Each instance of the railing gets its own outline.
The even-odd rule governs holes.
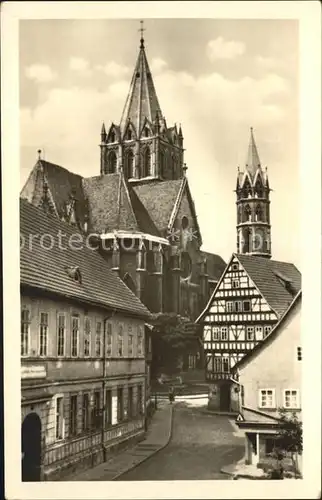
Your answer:
[[[89,433],[78,437],[63,443],[59,447],[58,443],[52,445],[45,450],[44,455],[44,465],[46,466],[68,459],[72,458],[74,459],[81,454],[86,455],[94,454],[98,449],[105,445],[111,444],[124,435],[130,435],[143,428],[144,426],[144,418],[140,417],[138,419],[127,422],[123,422],[112,426],[104,430],[104,441],[102,444],[102,433],[101,429],[96,429]]]

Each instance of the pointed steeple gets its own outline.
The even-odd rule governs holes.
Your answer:
[[[246,162],[246,168],[250,173],[255,174],[256,170],[260,167],[260,161],[255,141],[253,132],[253,128],[251,126],[250,131],[250,140],[249,144],[247,157]]]
[[[132,78],[129,91],[123,111],[120,124],[122,130],[123,130],[128,120],[131,120],[136,129],[138,134],[140,133],[144,122],[146,118],[152,123],[155,121],[156,115],[158,112],[159,118],[163,116],[156,93],[152,77],[146,55],[143,34],[143,28],[141,28],[140,50]]]
[[[106,131],[104,121],[102,124],[101,132],[101,136],[102,142],[106,139]]]

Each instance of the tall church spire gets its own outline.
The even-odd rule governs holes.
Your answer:
[[[141,34],[140,43],[140,47],[138,56],[131,82],[129,91],[122,114],[120,125],[122,131],[129,119],[135,127],[138,135],[140,134],[145,120],[146,119],[153,123],[158,112],[159,117],[163,117],[155,89],[150,69],[148,63],[145,51],[145,45],[143,35],[143,23],[142,21],[140,30]]]

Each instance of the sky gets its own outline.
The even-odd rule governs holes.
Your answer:
[[[161,109],[168,125],[181,124],[183,131],[187,174],[203,239],[203,249],[221,255],[226,262],[236,250],[236,200],[234,190],[236,185],[237,167],[244,168],[250,133],[252,126],[262,166],[268,169],[271,192],[272,251],[274,259],[293,262],[300,267],[300,224],[299,139],[298,22],[293,20],[145,19],[145,47]],[[119,123],[139,49],[139,20],[101,20],[20,20],[19,54],[20,88],[20,155],[22,188],[37,159],[37,150],[42,149],[44,158],[85,177],[99,175],[100,165],[99,153],[100,131],[103,120],[107,128],[112,122]]]

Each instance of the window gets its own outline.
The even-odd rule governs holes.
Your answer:
[[[196,355],[190,354],[189,353],[188,360],[188,365],[189,369],[195,369],[196,367],[196,362],[197,360]]]
[[[223,372],[222,371],[222,358],[220,357],[215,357],[214,360],[214,372],[219,373]]]
[[[244,312],[249,312],[251,310],[250,305],[250,301],[244,301],[243,304],[243,308]]]
[[[133,416],[133,387],[129,387],[128,390],[128,418],[132,418]]]
[[[146,126],[144,129],[144,136],[147,137],[149,136],[149,130]]]
[[[239,269],[238,263],[233,263],[232,266],[232,271],[238,271]]]
[[[115,173],[116,171],[117,162],[117,158],[115,152],[112,151],[109,155],[108,159],[109,167],[109,173]]]
[[[78,356],[79,342],[79,317],[77,316],[72,316],[72,328],[71,347],[71,355],[72,357],[76,357]]]
[[[124,409],[123,392],[123,388],[118,388],[117,391],[117,421],[120,422],[123,420],[124,414]]]
[[[111,390],[106,390],[106,426],[111,425],[112,421],[112,394]]]
[[[121,325],[119,325],[118,340],[118,356],[122,357],[123,355],[123,326]]]
[[[47,354],[47,350],[48,330],[48,313],[41,313],[40,316],[39,337],[39,355],[42,356],[46,356]]]
[[[145,153],[144,151],[143,165],[144,169],[143,176],[146,177],[151,176],[152,174],[152,170],[151,153],[149,148],[146,148]]]
[[[82,409],[82,415],[83,431],[87,432],[90,428],[90,408],[89,395],[90,394],[87,393],[83,394]]]
[[[142,327],[139,326],[138,329],[138,356],[142,356],[144,352],[144,344],[143,346],[144,339],[144,335]]]
[[[105,331],[106,339],[106,355],[107,357],[111,357],[112,355],[112,324],[108,322],[105,322],[105,327],[106,333]]]
[[[293,390],[289,389],[284,391],[284,407],[288,409],[294,409],[299,408],[299,394],[298,390]]]
[[[271,331],[271,326],[264,326],[264,339]]]
[[[213,327],[212,329],[213,337],[213,341],[218,341],[219,339],[219,329],[220,331],[219,327]]]
[[[239,280],[235,279],[233,279],[232,282],[232,288],[239,288],[240,284]]]
[[[64,408],[63,401],[63,397],[57,397],[56,399],[55,424],[55,436],[56,440],[63,439],[63,430],[64,432],[63,425],[63,420],[64,422],[63,415]]]
[[[263,327],[261,326],[256,326],[255,329],[256,339],[257,341],[258,337],[262,337],[263,329]]]
[[[263,219],[263,212],[259,204],[256,209],[255,215],[256,221],[262,221]]]
[[[128,356],[131,357],[133,356],[133,337],[132,328],[133,327],[129,326],[128,337]]]
[[[110,142],[115,142],[115,133],[113,130],[110,135]]]
[[[272,389],[264,389],[260,390],[260,395],[259,406],[262,408],[275,408],[275,391]]]
[[[101,335],[101,330],[102,324],[99,320],[96,324],[96,328],[95,343],[95,353],[96,357],[101,357],[101,340],[102,342]]]
[[[95,391],[94,394],[93,414],[93,427],[95,428],[99,428],[101,423],[101,401],[100,403],[101,396],[100,391]]]
[[[226,357],[225,356],[222,360],[222,364],[223,372],[229,372],[229,359]]]
[[[129,151],[126,158],[127,160],[127,174],[130,179],[133,179],[135,176],[135,166],[134,155],[132,151]]]
[[[86,357],[90,356],[90,350],[91,330],[91,323],[89,318],[87,317],[85,317],[84,322],[84,356],[86,356]]]
[[[143,398],[143,389],[142,385],[140,385],[138,386],[137,401],[138,415],[142,415],[143,411],[142,412]]]
[[[248,204],[245,208],[245,215],[244,222],[251,222],[251,210]]]
[[[227,341],[228,339],[228,328],[226,327],[221,327],[221,340],[223,341]]]
[[[252,326],[248,326],[246,330],[246,340],[249,341],[253,341],[254,339],[254,327]]]
[[[21,312],[21,356],[25,356],[28,355],[29,349],[29,341],[30,315],[30,311],[27,309],[22,309]]]
[[[302,361],[302,349],[301,347],[297,347],[297,359],[298,361]]]
[[[58,316],[57,346],[57,354],[60,358],[60,356],[64,356],[65,352],[65,331],[66,325],[65,320],[65,316],[63,313],[59,313]]]
[[[233,310],[233,303],[231,302],[226,302],[226,312],[232,312]]]
[[[70,398],[70,402],[69,421],[69,435],[74,437],[77,433],[77,395],[72,395]]]
[[[131,140],[132,138],[132,133],[131,129],[128,129],[127,134],[127,140]]]
[[[234,302],[234,312],[241,312],[242,310],[242,302],[238,301],[236,302]]]

